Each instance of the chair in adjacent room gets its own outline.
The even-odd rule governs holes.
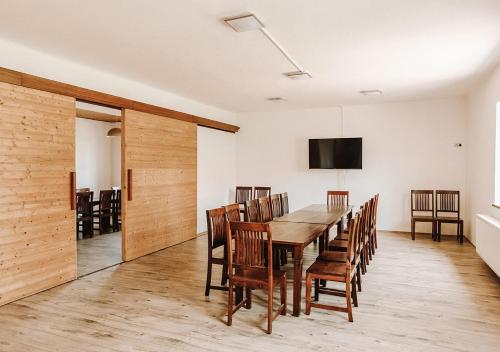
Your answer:
[[[289,205],[288,196],[287,192],[285,192],[280,194],[281,204],[282,210],[282,215],[289,214]]]
[[[347,312],[349,321],[353,322],[352,303],[356,307],[358,306],[356,285],[357,274],[357,265],[353,264],[358,249],[360,216],[359,212],[355,217],[349,221],[348,229],[349,236],[345,261],[343,262],[337,262],[320,259],[318,259],[306,270],[306,315],[309,315],[312,307],[343,312]],[[335,306],[317,301],[312,302],[312,283],[314,279],[315,285],[315,298],[319,298],[319,294],[325,294],[346,297],[346,307]],[[320,280],[331,281],[345,284],[345,290],[334,288],[320,287]]]
[[[236,188],[235,199],[235,203],[236,203],[240,204],[240,213],[244,213],[243,205],[244,205],[246,201],[254,199],[253,198],[253,187],[249,186],[237,186]]]
[[[441,239],[441,225],[445,223],[457,224],[456,239],[461,243],[463,243],[463,228],[464,224],[463,219],[460,218],[460,192],[458,191],[436,190],[436,204],[435,208],[436,212],[436,238],[439,242]]]
[[[428,223],[432,223],[432,237],[434,241],[436,238],[436,226],[434,208],[434,190],[411,190],[411,234],[412,240],[415,240],[415,233],[416,223],[421,222]]]
[[[98,209],[93,211],[94,225],[98,224],[99,235],[110,231],[111,226],[112,214],[113,209],[112,202],[114,190],[101,190],[99,197]]]
[[[275,318],[280,315],[286,315],[286,272],[279,270],[273,270],[272,265],[265,265],[272,262],[273,251],[272,232],[269,224],[263,223],[229,222],[227,225],[227,236],[228,252],[232,254],[232,239],[234,239],[234,256],[228,256],[229,267],[228,310],[228,316],[227,325],[231,327],[233,314],[243,306],[250,310],[252,303],[252,289],[264,289],[267,293],[267,333],[272,334],[272,323]],[[234,299],[233,295],[234,289],[245,289],[246,294],[246,298],[237,304],[233,304]],[[273,293],[275,287],[280,287],[280,305],[276,312],[273,308]]]
[[[257,199],[251,199],[253,200],[246,201],[245,204],[245,221],[248,222],[260,222],[259,204]]]
[[[79,233],[82,233],[82,237],[83,239],[86,235],[93,236],[93,213],[92,209],[93,199],[93,192],[87,191],[81,192],[76,192],[76,231],[77,239],[79,239]]]
[[[113,231],[120,231],[121,227],[121,190],[117,188],[114,192],[112,202],[113,209],[112,214]]]
[[[228,277],[227,273],[228,263],[227,259],[226,228],[226,209],[222,207],[220,208],[212,209],[206,211],[207,223],[208,254],[207,273],[205,292],[205,296],[209,296],[211,289],[222,290],[227,290],[226,284]],[[221,286],[212,285],[212,270],[213,264],[222,265],[223,269],[222,271]],[[223,247],[223,257],[214,257],[214,250],[220,248]]]

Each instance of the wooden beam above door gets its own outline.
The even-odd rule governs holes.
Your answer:
[[[24,73],[0,67],[0,82],[3,82],[72,97],[82,101],[98,104],[115,108],[124,108],[162,116],[174,119],[190,122],[205,127],[233,133],[235,133],[239,130],[238,126],[225,123],[157,106],[92,90]]]
[[[121,120],[121,116],[118,116],[110,114],[89,110],[78,108],[76,110],[76,117],[81,118],[100,121],[107,122],[120,122]]]

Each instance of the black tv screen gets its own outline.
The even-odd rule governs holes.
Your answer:
[[[332,138],[328,139],[309,139],[309,169],[362,169],[362,138]]]

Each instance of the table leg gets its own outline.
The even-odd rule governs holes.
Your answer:
[[[303,255],[303,248],[300,246],[295,246],[293,250],[294,256],[294,269],[293,292],[293,316],[299,316],[301,307],[301,299],[302,277]]]

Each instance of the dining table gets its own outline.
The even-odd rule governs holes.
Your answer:
[[[293,253],[293,316],[300,316],[303,269],[303,260],[304,248],[315,240],[319,238],[320,252],[324,249],[327,244],[328,238],[328,233],[331,227],[341,222],[344,217],[349,217],[352,212],[353,206],[331,206],[324,204],[314,204],[277,218],[270,222],[272,234],[273,247],[285,249]]]

